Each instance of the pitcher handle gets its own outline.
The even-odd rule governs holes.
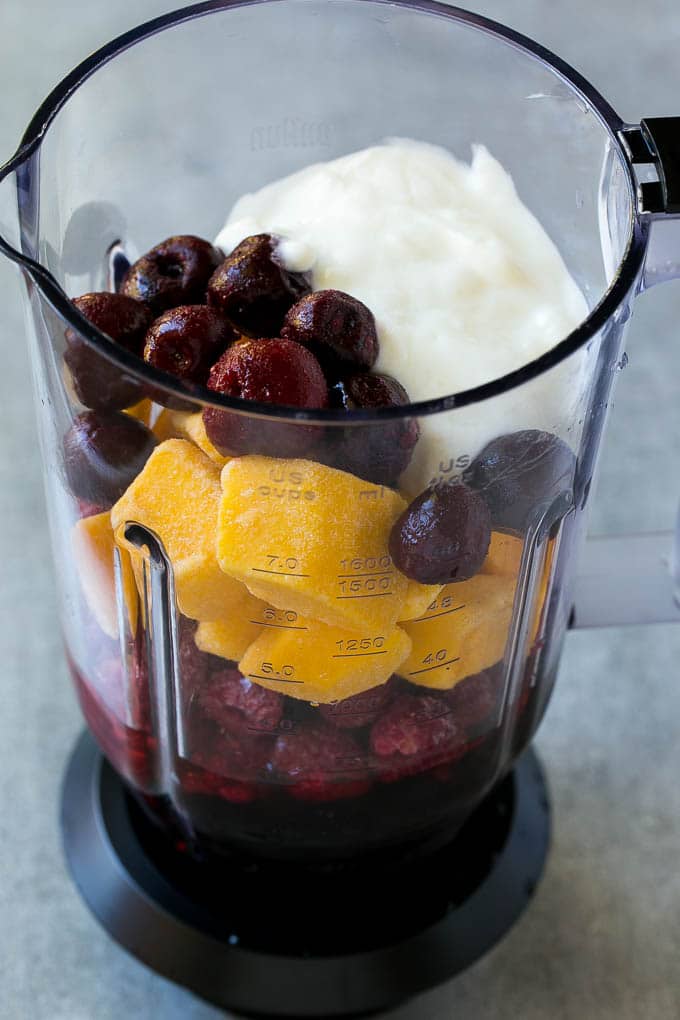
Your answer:
[[[571,625],[577,628],[659,622],[680,622],[680,508],[674,530],[662,533],[593,537],[584,542],[576,574]],[[644,118],[640,124],[624,126],[619,136],[638,185],[638,216],[649,225],[649,240],[641,287],[644,291],[659,283],[680,278],[680,117]]]

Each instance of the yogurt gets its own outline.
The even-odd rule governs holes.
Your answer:
[[[511,177],[483,146],[474,146],[471,164],[462,163],[442,148],[414,140],[395,139],[325,163],[313,165],[238,199],[215,243],[228,253],[249,234],[267,232],[281,237],[279,256],[290,269],[311,271],[313,289],[336,288],[361,299],[375,314],[381,351],[375,369],[398,378],[414,402],[444,396],[487,382],[518,368],[549,350],[585,318],[588,306],[551,239],[517,195]],[[585,356],[576,356],[530,385],[472,407],[421,418],[421,438],[405,480],[407,490],[416,492],[450,465],[462,464],[494,436],[522,428],[544,428],[567,438],[581,413],[585,384]]]

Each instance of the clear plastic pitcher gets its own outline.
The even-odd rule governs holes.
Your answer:
[[[85,719],[100,748],[170,837],[190,852],[323,861],[399,853],[448,840],[529,743],[545,711],[569,623],[642,614],[677,619],[671,565],[643,540],[628,546],[644,585],[644,604],[605,607],[603,593],[620,558],[600,544],[575,606],[576,563],[611,391],[622,357],[625,326],[639,290],[680,273],[679,123],[670,119],[628,126],[578,74],[531,42],[473,15],[436,3],[287,0],[235,3],[216,0],[153,21],[110,44],[80,65],[39,108],[17,153],[0,171],[5,209],[0,248],[24,273],[47,496],[67,655]],[[76,311],[69,298],[116,287],[122,267],[164,238],[184,232],[214,238],[235,199],[303,166],[356,150],[394,135],[429,140],[467,159],[471,143],[482,142],[511,173],[520,196],[548,231],[589,304],[586,321],[539,359],[473,390],[383,411],[300,411],[246,403],[174,381],[115,344]],[[472,576],[443,585],[413,581],[397,568],[389,535],[410,501],[459,479],[476,489],[490,505],[489,551]],[[250,453],[235,457],[206,433],[205,409],[225,430],[252,436]],[[102,432],[105,462],[89,461],[77,444],[86,427]],[[416,439],[434,424],[443,440],[433,462]]]

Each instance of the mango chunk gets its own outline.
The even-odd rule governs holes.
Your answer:
[[[481,574],[505,574],[518,578],[524,544],[523,539],[513,534],[494,530],[491,534],[491,539],[487,556],[481,568]]]
[[[192,619],[207,620],[225,618],[233,606],[241,605],[244,586],[221,571],[215,553],[215,538],[220,497],[219,473],[216,466],[193,444],[184,440],[170,439],[156,447],[143,469],[111,511],[111,519],[117,543],[122,547],[137,551],[124,537],[124,524],[135,522],[153,531],[161,541],[173,567],[177,599],[181,612]]]
[[[160,414],[153,427],[153,432],[161,442],[171,438],[178,438],[191,441],[200,449],[221,469],[231,458],[223,456],[210,441],[206,433],[201,412],[187,412],[168,409],[164,409]]]
[[[75,525],[72,534],[72,540],[75,564],[86,601],[97,623],[109,637],[117,639],[119,631],[114,561],[115,540],[109,512],[99,514],[80,519]],[[121,548],[120,555],[122,590],[128,613],[132,634],[136,632],[138,608],[137,590],[129,554]]]
[[[415,684],[438,689],[449,689],[466,677],[484,670],[502,659],[507,641],[512,615],[516,579],[512,576],[479,574],[468,581],[447,585],[426,613],[419,619],[401,624],[413,641],[411,655],[402,666],[400,674]]]
[[[240,671],[251,680],[265,687],[298,699],[325,704],[346,698],[385,683],[409,654],[411,641],[404,631],[397,627],[376,631],[365,628],[361,632],[351,631],[297,616],[295,627],[265,630],[248,649],[239,664]]]
[[[399,615],[399,622],[412,620],[420,617],[426,613],[430,605],[435,601],[442,590],[443,585],[425,585],[409,579],[405,600]]]
[[[248,648],[260,635],[268,605],[253,597],[243,585],[243,594],[241,603],[232,607],[228,614],[217,620],[199,622],[195,637],[196,644],[200,650],[225,659],[239,661]],[[270,609],[270,613],[277,612]]]
[[[137,419],[149,428],[153,408],[153,404],[150,399],[144,398],[136,404],[126,409],[125,413]]]
[[[391,489],[369,484],[348,473],[306,460],[285,460],[256,456],[245,456],[231,460],[222,470],[222,491],[217,538],[217,557],[224,572],[246,584],[253,595],[278,607],[335,626],[379,634],[392,627],[399,617],[407,594],[408,581],[394,566],[387,548],[391,526],[407,504]]]

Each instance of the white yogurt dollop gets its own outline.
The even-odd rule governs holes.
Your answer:
[[[422,142],[397,139],[324,163],[315,164],[239,199],[215,242],[227,253],[249,234],[267,232],[281,236],[280,256],[291,270],[311,270],[313,289],[338,288],[362,300],[375,315],[381,347],[376,369],[396,377],[414,402],[446,395],[490,381],[540,356],[566,335],[587,315],[587,304],[550,238],[518,197],[511,178],[483,146],[474,146],[471,166],[457,160],[444,149]],[[531,385],[473,407],[423,418],[416,456],[406,476],[406,488],[416,492],[453,460],[475,455],[487,441],[502,433],[530,427],[555,431],[567,438],[580,412],[584,386],[585,358],[577,356]]]

